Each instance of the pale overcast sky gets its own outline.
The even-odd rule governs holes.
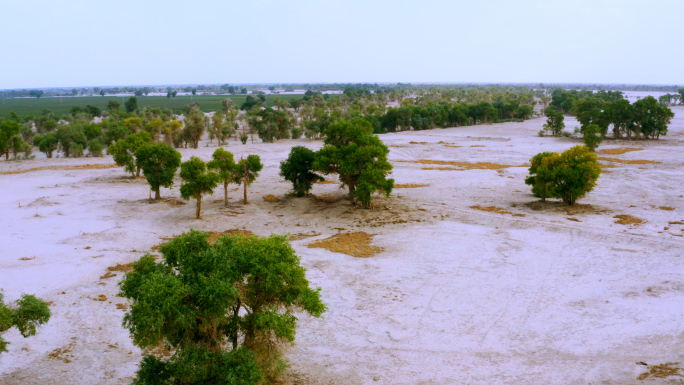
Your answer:
[[[541,82],[684,84],[684,30],[682,23],[684,0],[583,0],[373,1],[298,1],[119,0],[115,1],[77,0],[66,1],[0,0],[0,89],[46,87],[232,83],[379,82]]]

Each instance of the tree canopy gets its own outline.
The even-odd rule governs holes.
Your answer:
[[[130,330],[135,343],[142,348],[169,345],[173,350],[173,356],[165,360],[149,355],[143,358],[134,384],[259,384],[264,376],[275,378],[284,368],[278,348],[279,343],[294,343],[297,321],[294,311],[301,311],[318,318],[326,309],[320,298],[320,289],[311,289],[299,260],[285,236],[256,237],[224,236],[213,245],[209,243],[207,233],[192,230],[161,246],[162,259],[158,264],[149,253],[142,257],[120,283],[121,295],[131,300],[131,309],[124,317],[123,325]]]
[[[219,179],[219,175],[213,172],[207,172],[206,164],[200,158],[192,156],[188,161],[181,163],[181,169],[180,176],[184,182],[180,187],[181,197],[185,199],[195,198],[197,203],[196,210],[196,218],[201,219],[201,210],[202,196],[207,193],[211,194],[217,186]]]
[[[392,166],[387,159],[389,149],[372,131],[371,124],[361,118],[353,121],[340,121],[335,123],[325,132],[326,136],[323,149],[319,150],[317,158],[314,163],[314,169],[327,175],[333,173],[338,174],[342,184],[348,187],[350,199],[354,202],[357,198],[366,208],[370,203],[372,194],[379,190],[389,197],[394,185],[394,180],[386,178],[391,172]]]
[[[155,193],[155,200],[160,200],[160,187],[172,187],[175,174],[180,164],[181,158],[181,154],[176,150],[170,146],[164,143],[157,143],[144,145],[138,148],[135,153],[136,159],[136,163],[141,169],[151,188]]]
[[[286,180],[293,183],[293,188],[297,196],[304,196],[311,190],[314,182],[321,181],[325,179],[312,171],[314,162],[316,158],[316,153],[308,148],[301,146],[296,146],[291,149],[288,158],[280,163],[280,175]]]
[[[9,343],[2,338],[2,333],[13,327],[17,328],[24,338],[35,335],[37,331],[37,326],[44,324],[50,319],[51,313],[46,303],[42,300],[32,295],[28,295],[24,294],[20,299],[16,301],[14,306],[9,306],[4,303],[4,297],[2,291],[0,291],[0,353],[7,352],[7,347]]]

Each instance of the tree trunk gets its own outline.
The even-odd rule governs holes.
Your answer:
[[[140,166],[136,166],[136,177],[140,177],[141,168]]]
[[[236,324],[235,326],[231,337],[233,348],[234,351],[238,348],[238,328]],[[239,315],[239,311],[241,306],[241,302],[242,301],[238,300],[238,304],[234,307],[233,312],[233,320],[237,325],[237,320]]]
[[[155,191],[155,196],[154,200],[156,201],[161,199],[159,188],[158,187]]]
[[[546,183],[542,183],[541,199],[543,203],[544,201],[545,203],[546,195]]]
[[[244,203],[248,205],[247,190],[248,175],[247,173],[248,171],[246,161],[244,164],[244,177],[243,181],[244,189]]]
[[[200,193],[197,197],[196,214],[196,219],[200,219],[202,217],[200,216],[201,210],[201,206],[202,196]]]
[[[226,207],[228,206],[227,202],[228,198],[227,189],[228,185],[228,181],[226,180],[224,180],[224,207]]]

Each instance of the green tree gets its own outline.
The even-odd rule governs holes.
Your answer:
[[[138,101],[137,97],[133,96],[128,99],[125,103],[125,108],[126,112],[130,113],[135,112],[138,108]]]
[[[209,169],[215,170],[224,184],[224,207],[228,207],[228,184],[234,182],[235,182],[235,169],[236,165],[233,154],[221,148],[217,148],[212,155],[213,160],[207,163]]]
[[[313,166],[316,156],[315,152],[303,146],[294,146],[291,150],[287,159],[280,163],[280,175],[286,180],[293,183],[293,188],[297,196],[305,196],[311,189],[314,182],[323,180],[325,179],[313,172]]]
[[[58,139],[56,133],[48,133],[43,136],[38,135],[33,139],[33,144],[39,148],[39,150],[45,154],[47,158],[52,158],[53,154],[57,147]]]
[[[181,164],[181,169],[180,176],[184,182],[180,187],[181,197],[187,200],[195,197],[197,203],[196,208],[196,218],[201,219],[201,208],[202,196],[207,193],[212,194],[215,187],[216,189],[219,179],[219,175],[213,172],[207,172],[207,168],[205,162],[198,158],[193,156],[191,159]]]
[[[244,203],[248,204],[247,191],[247,187],[253,183],[255,179],[259,176],[259,172],[263,169],[263,166],[258,155],[248,155],[246,159],[244,158],[240,159],[237,163],[234,170],[234,179],[237,184],[243,183],[243,189]]]
[[[13,146],[13,142],[12,138],[18,134],[21,129],[21,125],[17,121],[11,120],[0,122],[0,156],[5,155],[7,161],[9,158],[9,149]]]
[[[170,188],[173,185],[174,177],[181,161],[181,154],[176,150],[170,146],[164,143],[157,143],[155,144],[147,144],[140,147],[135,151],[136,163],[141,169],[151,188],[155,193],[155,200],[160,200],[160,187]]]
[[[566,205],[574,205],[577,199],[581,198],[588,193],[592,191],[601,172],[600,164],[599,166],[596,155],[585,146],[579,145],[571,148],[561,153],[551,170],[551,181],[554,196],[560,197]]]
[[[152,139],[149,133],[144,131],[129,135],[125,139],[121,139],[109,147],[109,152],[113,157],[116,164],[125,168],[125,171],[130,172],[134,178],[140,176],[141,166],[136,164],[135,155],[136,150],[145,145],[152,143]]]
[[[602,142],[603,138],[599,135],[601,131],[600,127],[598,125],[592,124],[585,127],[583,141],[589,150],[593,152],[596,148]]]
[[[109,100],[106,107],[108,111],[112,111],[117,110],[117,112],[120,108],[120,103],[121,102]]]
[[[677,92],[679,93],[680,97],[680,104],[684,104],[684,88],[679,88]]]
[[[530,176],[525,179],[525,183],[532,186],[532,192],[536,197],[540,197],[542,201],[545,201],[553,187],[549,185],[551,182],[551,171],[559,156],[557,153],[549,152],[541,152],[530,159],[531,166],[529,169]]]
[[[645,139],[651,138],[656,139],[661,135],[667,135],[667,127],[674,115],[670,108],[665,106],[661,106],[655,98],[650,95],[645,98],[641,99],[634,103],[633,107],[634,111],[634,123],[633,127],[637,136],[641,133]]]
[[[79,156],[79,148],[81,153],[87,146],[87,138],[84,132],[83,127],[79,124],[71,123],[73,124],[60,125],[56,133],[58,140],[65,157],[69,157],[73,152],[75,156]],[[76,151],[71,151],[75,149]]]
[[[619,139],[623,133],[627,132],[634,119],[632,106],[627,99],[622,99],[612,102],[608,102],[604,104],[604,110],[607,119],[613,126],[614,139]]]
[[[372,194],[377,191],[382,191],[386,196],[390,195],[394,185],[394,180],[386,178],[391,172],[392,166],[387,159],[389,150],[376,135],[372,134],[372,125],[363,119],[356,119],[352,121],[340,121],[333,124],[325,131],[326,137],[323,148],[319,152],[314,164],[314,169],[327,175],[333,173],[338,174],[342,184],[348,187],[352,204],[357,199],[367,208],[370,204]]]
[[[205,124],[203,115],[197,112],[196,112],[186,117],[185,124],[183,131],[183,135],[186,140],[196,149],[198,148],[200,139],[204,133],[205,129]]]
[[[2,333],[13,327],[17,328],[23,337],[35,336],[36,332],[37,326],[44,324],[50,319],[51,313],[46,303],[42,300],[32,295],[23,294],[21,298],[15,302],[15,306],[9,306],[4,303],[4,297],[2,291],[0,291],[0,353],[7,352],[7,346],[9,343],[2,338]]]
[[[312,290],[305,276],[305,271],[285,236],[257,237],[222,237],[213,245],[209,243],[207,233],[192,230],[159,247],[163,258],[158,264],[149,253],[133,264],[133,271],[126,274],[120,285],[121,295],[131,300],[131,309],[124,317],[124,326],[130,330],[135,343],[142,348],[166,345],[173,349],[174,355],[165,361],[151,356],[144,357],[134,384],[260,384],[264,374],[273,378],[283,366],[279,358],[278,343],[293,343],[295,336],[297,319],[293,313],[300,310],[318,318],[326,309],[320,300],[320,289]]]
[[[558,111],[555,106],[550,106],[545,109],[545,114],[547,118],[547,122],[544,126],[544,130],[552,132],[553,136],[560,137],[562,132],[565,127],[564,120],[564,116],[562,112]]]

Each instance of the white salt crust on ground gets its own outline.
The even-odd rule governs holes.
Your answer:
[[[684,220],[684,107],[676,107],[669,135],[657,141],[605,141],[600,148],[639,147],[642,151],[600,156],[630,160],[654,160],[662,164],[618,164],[601,177],[595,190],[571,209],[553,201],[541,206],[524,183],[525,166],[492,170],[423,170],[443,166],[402,162],[422,159],[524,165],[540,151],[561,151],[579,143],[578,139],[538,137],[543,120],[380,135],[390,149],[396,183],[430,184],[422,188],[396,189],[390,198],[376,198],[374,211],[353,208],[343,198],[333,203],[286,196],[291,186],[278,176],[278,166],[295,144],[317,149],[323,143],[304,139],[242,145],[232,140],[226,148],[237,156],[259,154],[266,168],[249,190],[250,205],[241,204],[241,191],[231,187],[229,208],[223,208],[221,188],[205,200],[202,220],[194,220],[194,202],[179,206],[172,201],[148,204],[149,190],[144,179],[132,180],[120,168],[85,170],[44,170],[0,176],[0,284],[9,302],[28,292],[52,302],[53,317],[33,338],[23,339],[15,330],[4,334],[11,351],[0,356],[0,384],[130,384],[142,355],[121,325],[124,312],[115,306],[126,301],[116,296],[120,276],[102,279],[108,266],[132,262],[166,238],[194,228],[215,231],[241,228],[259,234],[320,232],[319,236],[293,242],[312,284],[320,288],[329,310],[321,319],[301,317],[295,346],[286,351],[292,367],[285,383],[318,384],[632,384],[645,369],[644,363],[684,362],[684,224],[668,224]],[[309,242],[346,231],[363,231],[376,235],[372,243],[385,251],[365,260],[306,246]],[[0,172],[39,167],[113,163],[111,157],[72,159],[41,159],[23,162],[0,162]],[[181,149],[184,161],[193,155],[208,160],[217,145],[203,141],[200,149]],[[345,193],[334,184],[316,184],[314,194],[340,199]],[[640,225],[619,225],[613,217],[625,214],[645,220]],[[178,184],[172,189],[162,189],[163,198],[179,198]],[[505,208],[507,215],[477,210],[474,206]],[[270,193],[282,199],[272,204],[261,198]],[[671,383],[679,377],[644,381],[651,383]],[[579,124],[572,118],[565,118],[569,131]],[[108,300],[94,300],[102,293]]]

